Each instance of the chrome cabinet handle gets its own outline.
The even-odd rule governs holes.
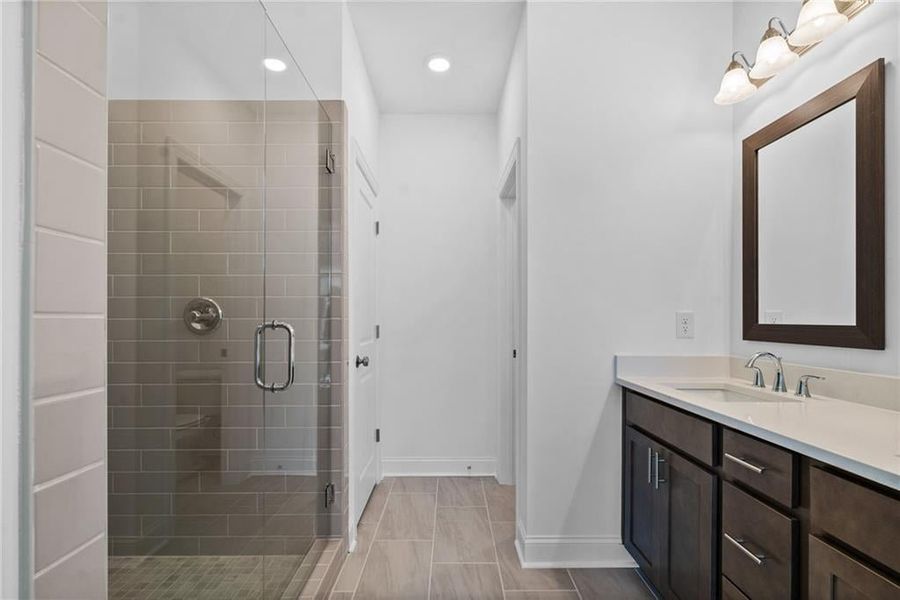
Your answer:
[[[652,485],[652,468],[653,460],[652,456],[653,452],[651,447],[648,446],[647,453],[647,481],[648,485]]]
[[[746,556],[754,562],[757,566],[762,565],[766,558],[765,555],[754,553],[745,546],[745,540],[739,538],[735,538],[723,531],[724,538],[736,547]]]
[[[757,474],[762,474],[766,471],[766,467],[757,466],[741,458],[735,456],[728,453],[724,453],[724,457],[729,460],[747,469],[752,471]]]
[[[292,325],[272,319],[272,321],[258,325],[255,332],[254,349],[255,377],[255,383],[260,388],[274,393],[285,390],[293,385],[295,377],[295,334]],[[288,350],[287,355],[287,375],[284,382],[267,384],[263,381],[262,354],[261,348],[262,334],[267,329],[284,329],[287,333]]]
[[[666,462],[665,459],[660,458],[659,452],[654,452],[655,460],[654,459],[655,466],[655,470],[654,489],[659,489],[659,484],[667,481],[660,478],[660,464]]]

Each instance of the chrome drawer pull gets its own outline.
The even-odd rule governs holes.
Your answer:
[[[659,489],[659,483],[666,483],[665,479],[660,478],[660,464],[666,462],[666,460],[660,457],[659,453],[655,451],[654,455],[655,461],[655,472],[654,489]]]
[[[652,448],[648,446],[647,459],[647,481],[648,485],[652,484],[652,464],[653,460],[652,453]]]
[[[744,545],[744,539],[735,538],[727,533],[723,532],[724,537],[735,546],[746,556],[752,560],[757,566],[762,565],[766,558],[765,555],[760,554],[756,554],[751,551]]]
[[[767,467],[756,466],[742,459],[732,455],[726,452],[723,456],[727,459],[741,466],[758,474],[763,474]]]

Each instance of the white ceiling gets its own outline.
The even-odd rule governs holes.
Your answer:
[[[352,1],[350,10],[369,75],[382,112],[387,113],[493,113],[498,106],[521,17],[522,4],[517,2],[368,2]],[[452,62],[451,70],[441,74],[433,73],[426,68],[427,59],[436,53],[445,56]]]

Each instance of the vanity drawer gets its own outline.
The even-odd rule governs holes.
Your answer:
[[[868,567],[834,547],[813,536],[809,536],[809,598],[814,599],[837,599],[846,598],[878,600],[896,600],[900,595],[900,585]]]
[[[900,572],[900,501],[897,497],[882,493],[816,467],[811,467],[810,472],[810,518],[813,531],[823,531],[897,572]]]
[[[784,515],[727,482],[723,487],[722,506],[722,573],[737,586],[752,600],[795,598],[797,594],[796,543],[797,531],[796,520]]]
[[[723,451],[722,468],[727,475],[787,507],[794,507],[797,503],[798,460],[793,453],[729,429],[723,429]]]
[[[714,425],[710,422],[684,413],[655,401],[625,390],[625,416],[626,420],[647,432],[668,443],[673,447],[711,466],[714,464]]]
[[[749,598],[745,595],[732,583],[725,577],[721,577],[722,593],[722,600],[749,600]]]

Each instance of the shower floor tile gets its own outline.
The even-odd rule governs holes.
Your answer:
[[[109,558],[109,600],[222,600],[237,599],[282,600],[282,595],[297,574],[305,555],[279,555],[257,556],[115,556]],[[264,580],[266,584],[265,595],[262,590]]]

